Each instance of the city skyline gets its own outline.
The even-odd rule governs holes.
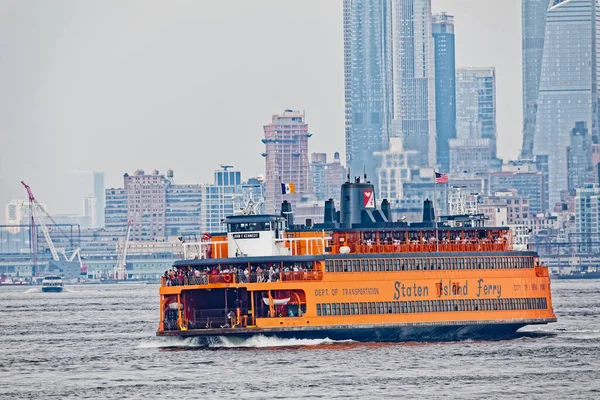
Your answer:
[[[309,152],[344,152],[343,105],[343,48],[342,3],[305,2],[301,5],[264,1],[250,6],[241,2],[232,15],[227,15],[224,7],[213,5],[209,18],[202,15],[203,5],[188,4],[189,12],[173,7],[166,10],[159,4],[150,2],[143,12],[126,3],[120,16],[96,4],[73,6],[73,2],[57,2],[47,10],[40,3],[40,15],[14,2],[3,6],[12,19],[1,22],[2,37],[14,39],[2,43],[11,62],[7,67],[11,80],[4,85],[2,131],[10,149],[0,161],[0,200],[2,204],[23,196],[19,179],[30,182],[37,196],[58,212],[62,203],[61,179],[71,168],[105,171],[106,187],[117,187],[124,172],[140,167],[178,170],[181,182],[209,182],[214,166],[223,163],[233,164],[248,176],[263,172],[261,129],[271,114],[285,108],[305,110],[313,135]],[[432,0],[432,13],[446,11],[456,18],[457,67],[493,65],[497,68],[499,156],[514,158],[518,155],[521,131],[520,82],[520,2],[498,5],[493,2]],[[275,47],[296,43],[303,56],[292,61],[276,56],[266,69],[263,64],[249,62],[225,66],[210,56],[222,55],[222,47],[229,47],[246,60],[264,59]],[[254,29],[243,38],[230,30],[231,25],[253,18],[255,23],[275,15],[268,30]],[[291,75],[299,79],[293,90],[281,90],[275,82],[275,77]],[[222,39],[217,47],[203,33],[233,18],[221,28]],[[96,36],[93,23],[109,23],[113,31]],[[205,57],[194,58],[188,50],[194,42]],[[484,16],[492,12],[505,22],[494,25]],[[134,32],[126,29],[132,18],[140,28]],[[239,148],[227,148],[232,136],[240,143]],[[491,35],[480,38],[472,32],[483,29]],[[492,52],[484,38],[500,47]],[[505,25],[514,26],[514,32],[502,33]],[[209,80],[220,82],[220,89],[215,91]],[[273,37],[273,29],[288,33]],[[253,101],[256,93],[261,93],[260,102]],[[306,25],[316,26],[307,32]]]

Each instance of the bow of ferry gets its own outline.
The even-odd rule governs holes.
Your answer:
[[[342,188],[341,210],[336,212],[332,199],[325,204],[325,223],[312,226],[294,225],[288,208],[282,215],[237,215],[226,218],[227,233],[204,235],[202,242],[184,244],[186,259],[178,261],[162,279],[160,290],[160,319],[157,336],[196,336],[208,339],[217,336],[247,337],[258,334],[283,338],[311,338],[350,339],[364,341],[420,341],[474,339],[499,339],[511,336],[524,325],[554,323],[548,268],[540,264],[535,252],[513,250],[509,229],[484,226],[485,220],[478,215],[443,217],[437,223],[430,202],[425,202],[423,223],[392,222],[389,204],[384,199],[380,210],[376,208],[372,184],[357,182],[345,182]]]

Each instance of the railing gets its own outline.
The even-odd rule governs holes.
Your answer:
[[[509,251],[513,248],[507,243],[425,243],[421,244],[371,244],[347,244],[346,247],[349,247],[351,253],[366,254],[396,253],[416,253],[439,252],[500,252]],[[340,246],[332,246],[332,254],[340,253]]]
[[[281,272],[270,272],[268,269],[260,272],[250,272],[247,277],[244,273],[221,273],[217,274],[203,273],[199,275],[176,277],[171,278],[161,277],[161,286],[192,286],[197,285],[243,283],[263,283],[287,281],[315,281],[322,280],[323,274],[321,271],[313,270]]]

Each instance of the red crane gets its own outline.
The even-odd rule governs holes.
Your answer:
[[[33,276],[37,276],[37,231],[35,223],[34,214],[34,201],[36,201],[30,187],[23,181],[21,181],[27,192],[29,200],[30,227],[30,238],[31,260],[33,272]]]

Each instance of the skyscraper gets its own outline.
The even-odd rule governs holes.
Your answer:
[[[470,174],[487,172],[500,169],[501,163],[496,157],[496,123],[495,90],[495,68],[461,68],[456,70],[456,119],[457,139],[450,139],[450,171],[454,173],[463,173]]]
[[[461,68],[456,70],[456,117],[457,137],[460,139],[489,139],[493,141],[495,148],[496,134],[495,67],[488,68]]]
[[[363,168],[369,176],[375,177],[377,165],[372,153],[387,148],[388,144],[393,110],[392,87],[392,41],[391,14],[392,0],[343,0],[345,110],[346,165],[353,174],[362,174]]]
[[[416,161],[419,166],[436,165],[436,135],[435,88],[431,4],[431,0],[395,0],[392,7],[393,69],[393,109],[392,136],[402,138],[404,142],[404,148],[409,151],[414,150],[419,153]]]
[[[436,141],[437,162],[441,171],[445,172],[449,172],[449,145],[448,141],[456,137],[456,118],[455,53],[454,17],[443,13],[433,16],[433,25],[432,27],[434,42],[435,75],[436,123],[437,132]]]
[[[534,156],[548,156],[549,204],[551,208],[560,201],[561,192],[568,190],[567,147],[570,142],[570,134],[577,121],[583,121],[590,130],[588,137],[593,143],[598,143],[598,115],[597,54],[599,42],[597,38],[599,16],[596,0],[567,0],[551,6],[547,12],[545,29],[544,46],[538,96],[533,150]]]
[[[305,122],[303,113],[287,109],[283,113],[274,115],[270,124],[264,126],[265,137],[262,141],[267,147],[263,155],[266,159],[265,177],[266,181],[265,187],[266,191],[266,213],[279,213],[280,205],[283,197],[281,188],[281,184],[293,183],[295,187],[295,192],[307,194],[312,191],[310,168],[308,156],[308,139],[311,135],[308,131],[308,126]]]
[[[522,75],[523,97],[523,136],[522,157],[528,159],[533,158],[533,142],[535,130],[535,120],[541,68],[544,43],[544,37],[546,18],[546,13],[551,0],[522,0]]]
[[[587,182],[589,184],[592,171],[592,159],[591,142],[588,136],[588,130],[584,122],[580,121],[575,123],[575,125],[571,132],[570,139],[570,143],[567,149],[568,175],[568,187],[569,193],[574,197],[576,193],[576,189],[584,187]]]

